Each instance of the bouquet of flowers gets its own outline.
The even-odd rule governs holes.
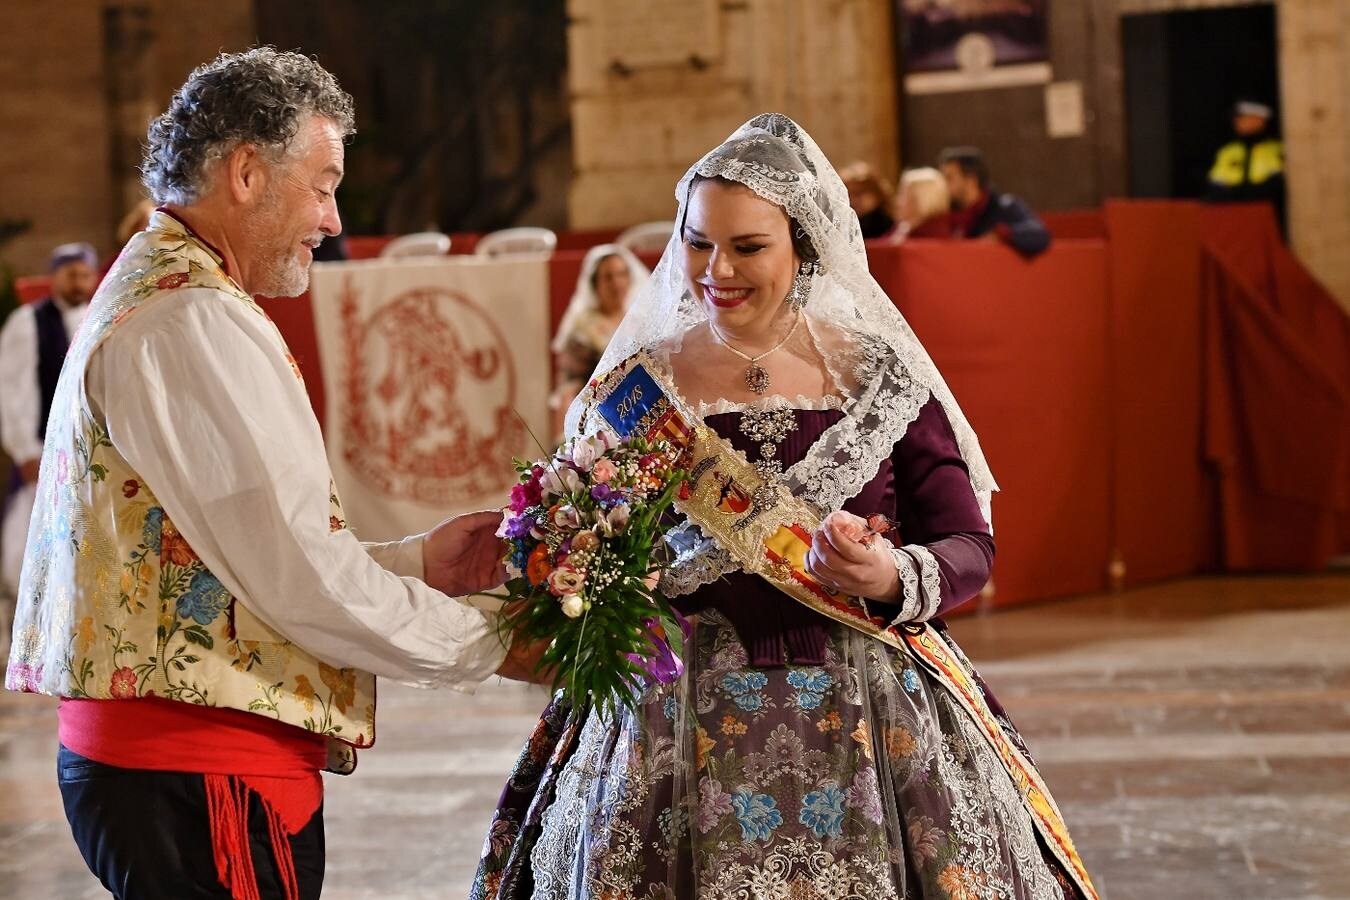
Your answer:
[[[568,442],[549,460],[515,463],[520,476],[498,533],[508,544],[509,597],[522,603],[508,605],[502,625],[519,639],[550,641],[539,666],[572,703],[592,702],[610,710],[617,703],[633,708],[644,683],[674,681],[683,671],[684,620],[654,588],[663,536],[672,524],[663,517],[685,479],[678,451],[666,443],[636,436],[622,441],[612,433],[604,431]]]

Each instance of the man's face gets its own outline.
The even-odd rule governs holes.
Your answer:
[[[978,179],[973,175],[969,175],[962,170],[959,164],[952,162],[948,162],[941,165],[941,171],[947,183],[952,202],[952,206],[957,209],[962,209],[974,204],[978,201],[980,194]]]
[[[94,268],[81,259],[63,264],[52,273],[52,294],[68,305],[79,306],[88,303],[97,287],[98,275]]]
[[[266,188],[251,210],[243,214],[243,227],[250,259],[246,266],[252,274],[248,290],[269,297],[295,297],[307,290],[314,248],[328,235],[337,235],[342,229],[335,202],[335,191],[343,175],[344,149],[341,130],[329,119],[315,115],[302,124],[287,155],[268,171]]]
[[[1233,117],[1233,127],[1236,134],[1244,137],[1257,135],[1264,131],[1267,125],[1267,120],[1264,116],[1240,114]]]

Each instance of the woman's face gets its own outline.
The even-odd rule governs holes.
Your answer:
[[[864,179],[853,179],[845,183],[851,208],[861,217],[871,213],[882,205],[882,198],[876,190],[872,182]]]
[[[622,310],[631,287],[631,273],[623,258],[615,253],[602,259],[595,270],[593,282],[597,297],[600,312],[611,315]]]
[[[747,337],[768,329],[785,308],[784,301],[800,262],[791,241],[789,218],[781,208],[755,194],[745,186],[706,179],[695,186],[687,207],[683,236],[683,263],[685,276],[694,297],[703,303],[713,324]]]
[[[904,184],[901,188],[899,193],[897,213],[901,221],[913,226],[920,224],[919,219],[919,213],[916,192],[912,184]]]

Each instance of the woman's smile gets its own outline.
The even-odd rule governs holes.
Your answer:
[[[703,281],[698,281],[705,295],[715,306],[725,309],[733,308],[745,302],[753,293],[753,288],[743,287],[719,286]]]

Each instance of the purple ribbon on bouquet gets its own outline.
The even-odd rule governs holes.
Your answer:
[[[628,659],[640,668],[654,681],[661,684],[670,684],[682,677],[685,667],[682,659],[674,653],[665,635],[663,626],[656,617],[645,619],[644,625],[647,629],[650,642],[655,652],[650,655],[628,654]],[[676,610],[671,610],[681,629],[686,643],[692,638],[692,628],[687,619]]]

